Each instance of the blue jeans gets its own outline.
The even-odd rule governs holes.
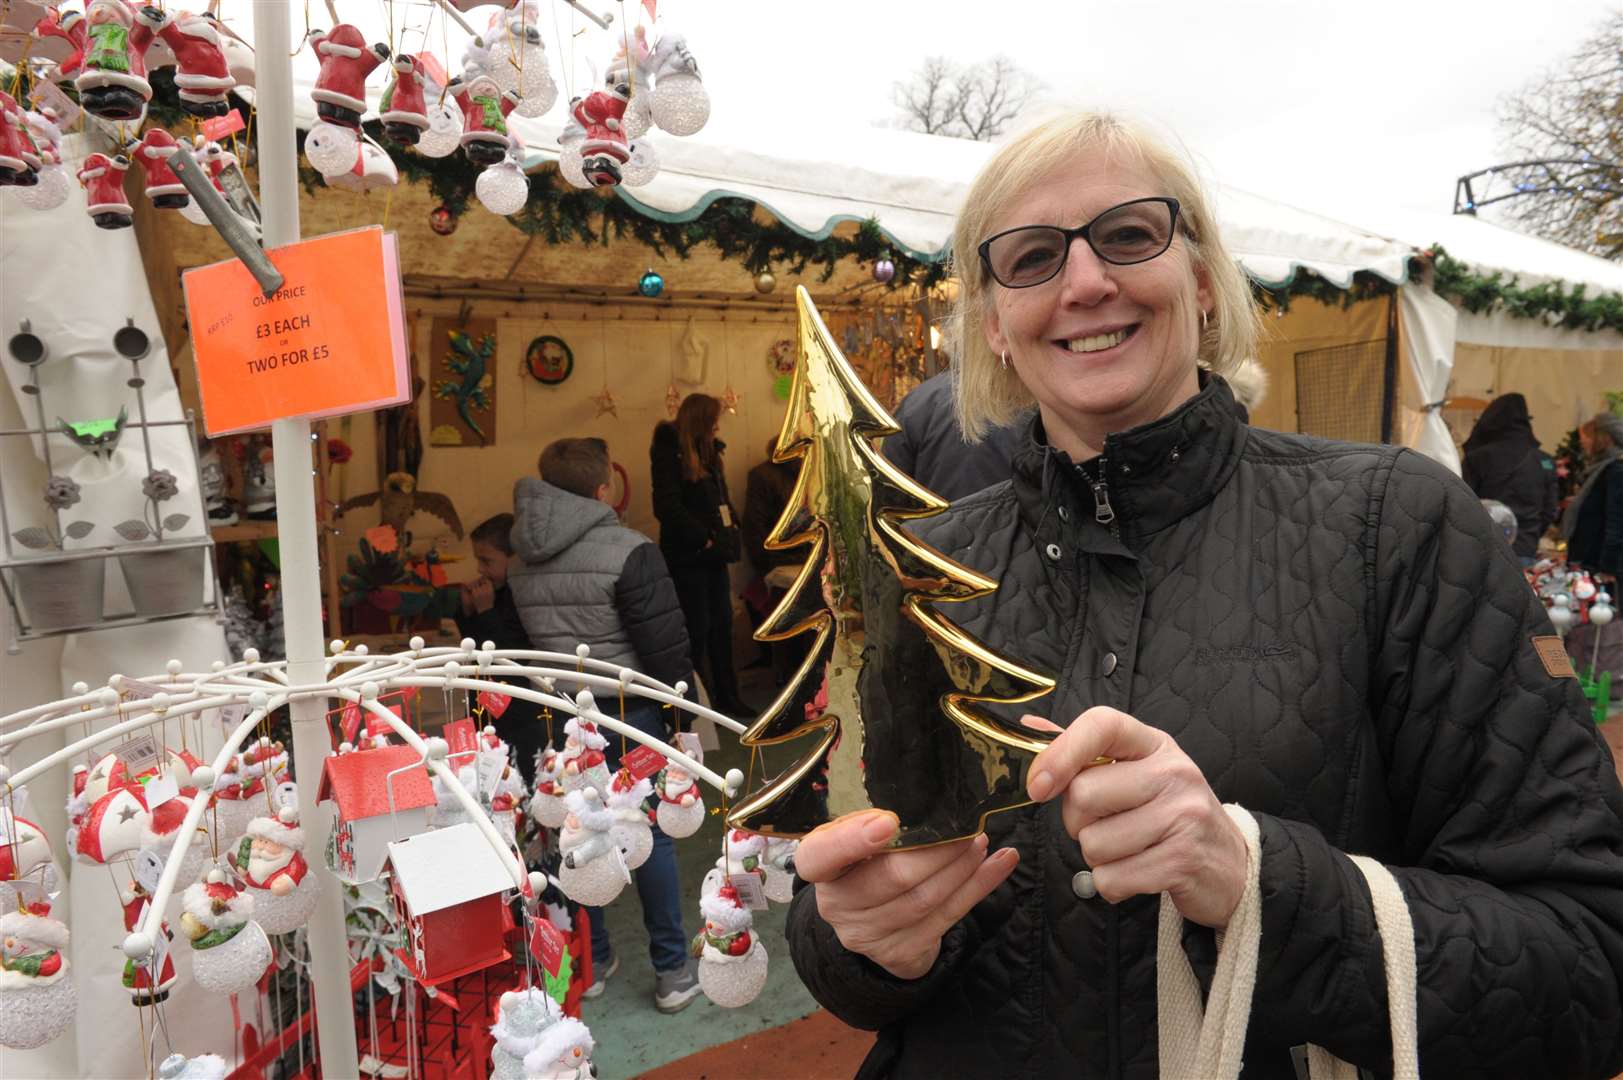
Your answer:
[[[681,969],[686,962],[688,941],[683,925],[677,863],[672,840],[654,824],[652,851],[646,860],[633,874],[642,909],[643,921],[649,937],[649,955],[656,973]],[[666,741],[668,736],[658,703],[627,699],[625,720],[637,729]],[[602,907],[585,907],[590,919],[594,971],[610,963],[612,952]],[[611,772],[619,768],[621,737],[604,729],[608,742],[604,752]],[[617,716],[617,702],[606,700],[599,706],[606,715]],[[627,749],[635,745],[628,738]]]

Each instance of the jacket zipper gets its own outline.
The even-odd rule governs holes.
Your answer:
[[[1085,480],[1091,488],[1095,499],[1095,519],[1097,523],[1108,527],[1114,539],[1120,539],[1119,527],[1116,523],[1116,515],[1110,503],[1106,475],[1106,459],[1102,456],[1098,459],[1099,471],[1099,479],[1095,481],[1088,476],[1085,470],[1078,466]]]

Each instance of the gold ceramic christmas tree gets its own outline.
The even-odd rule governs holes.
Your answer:
[[[760,641],[810,640],[810,649],[791,681],[742,737],[746,746],[759,747],[803,738],[807,753],[738,803],[728,820],[736,827],[774,835],[800,835],[842,814],[874,807],[895,811],[899,819],[898,847],[924,846],[978,833],[988,814],[1025,804],[1025,769],[1046,740],[997,719],[983,705],[1025,703],[1051,691],[1053,681],[993,652],[936,610],[936,605],[985,597],[997,583],[943,556],[905,531],[903,521],[939,514],[948,504],[901,473],[878,452],[874,441],[899,429],[850,368],[803,288],[797,290],[800,353],[774,459],[802,465],[788,505],[765,543],[770,549],[805,549],[806,559],[792,587],[754,635]]]

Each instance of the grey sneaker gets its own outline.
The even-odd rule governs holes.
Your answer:
[[[620,965],[620,958],[616,953],[605,967],[594,965],[593,974],[593,982],[583,993],[584,998],[597,998],[605,992],[607,980],[617,972]]]
[[[697,977],[696,962],[689,958],[681,968],[665,972],[656,972],[655,1001],[656,1008],[660,1013],[673,1014],[681,1011],[699,995],[701,990]]]

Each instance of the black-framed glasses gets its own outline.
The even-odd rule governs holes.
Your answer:
[[[977,249],[984,264],[993,279],[1008,289],[1026,288],[1042,284],[1056,276],[1067,262],[1069,250],[1078,237],[1082,238],[1102,261],[1116,265],[1130,265],[1154,259],[1168,250],[1176,230],[1180,204],[1172,197],[1148,197],[1127,202],[1106,210],[1082,226],[1069,229],[1044,225],[1023,226],[1003,231],[982,242]]]

